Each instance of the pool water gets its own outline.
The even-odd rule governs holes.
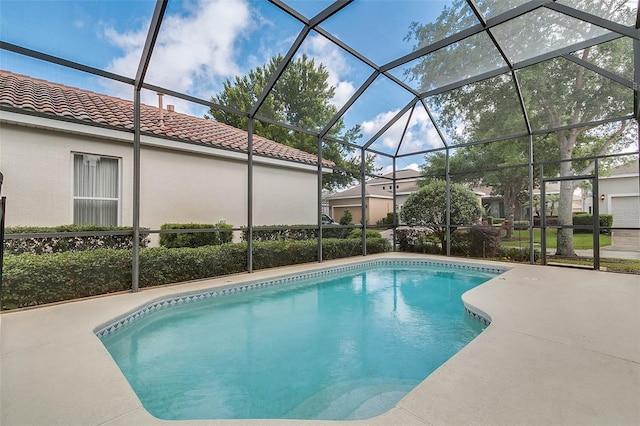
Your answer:
[[[425,266],[386,266],[364,268],[278,286],[257,289],[166,308],[144,316],[101,339],[149,413],[161,419],[207,419],[274,418],[344,420],[369,418],[386,412],[411,390],[482,331],[484,326],[465,315],[461,297],[464,292],[496,276],[490,273]]]

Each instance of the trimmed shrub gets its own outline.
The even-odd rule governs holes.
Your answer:
[[[516,262],[530,262],[530,251],[528,247],[519,248],[517,247],[502,247],[498,250],[497,257],[498,257],[504,260],[510,260]],[[534,250],[534,256],[536,262],[540,259],[540,253],[538,250]]]
[[[140,253],[140,287],[148,287],[178,282],[201,279],[246,271],[247,259],[246,253],[247,247],[244,243],[202,246],[195,248],[181,248],[169,249],[162,247],[148,249]]]
[[[608,228],[613,226],[613,215],[609,214],[600,214],[599,217],[599,224],[601,228]]]
[[[396,228],[396,241],[401,251],[412,251],[411,248],[417,245],[420,239],[425,238],[431,234],[430,230],[423,228]]]
[[[499,250],[500,244],[501,228],[492,227],[473,226],[469,228],[460,228],[451,233],[451,250],[452,254],[460,256],[483,257],[494,257]],[[436,254],[441,254],[442,250],[439,240],[434,236],[430,234],[429,230],[416,228],[401,228],[396,230],[397,241],[402,251]]]
[[[451,254],[474,257],[495,257],[500,247],[501,228],[474,226],[466,229],[459,229],[451,234],[452,241],[451,246]]]
[[[317,238],[317,228],[294,229],[297,227],[304,227],[310,225],[270,225],[277,229],[253,229],[253,241],[276,241],[299,240],[309,240]],[[242,234],[242,241],[248,241],[248,229],[243,227]]]
[[[343,226],[350,225],[352,221],[352,213],[349,211],[351,210],[345,210],[339,220],[339,224]]]
[[[168,223],[161,226],[160,230],[183,229],[224,229],[224,231],[186,233],[172,233],[160,234],[160,246],[168,248],[179,248],[186,247],[191,248],[214,245],[219,245],[231,242],[233,237],[232,226],[224,223],[212,224],[200,224],[190,223],[186,224],[174,223]]]
[[[491,225],[494,226],[502,227],[503,226],[506,219],[504,218],[494,218],[496,217],[492,218]]]
[[[394,225],[394,219],[395,213],[391,212],[389,212],[386,217],[381,219],[376,222],[377,225]]]
[[[2,309],[36,305],[125,290],[131,287],[131,251],[126,250],[97,249],[80,252],[68,252],[37,255],[32,254],[8,255],[4,257],[2,291]]]
[[[451,254],[459,256],[470,256],[471,246],[471,235],[468,229],[463,229],[451,233]]]
[[[298,241],[309,240],[313,240],[317,239],[318,231],[315,225],[270,225],[277,229],[253,229],[253,241],[283,241],[294,240]],[[350,228],[345,228],[335,225],[324,225],[322,234],[324,239],[335,238],[346,238],[349,234]],[[242,234],[242,241],[248,241],[248,230],[243,227]],[[307,228],[310,226],[314,226],[314,228]],[[296,227],[307,227],[302,229]]]
[[[547,226],[555,226],[559,225],[559,221],[557,216],[548,216],[545,218],[545,222]],[[541,226],[541,217],[536,216],[535,218],[534,216],[534,226],[537,227]]]
[[[27,254],[5,256],[3,272],[2,310],[44,304],[131,289],[131,250],[96,249],[82,252],[68,252],[39,255]],[[247,243],[231,243],[215,246],[205,246],[194,248],[148,248],[140,252],[140,288],[213,277],[246,271],[247,259]],[[315,241],[254,242],[254,270],[317,261],[317,245]],[[361,241],[349,239],[323,239],[323,253],[326,260],[361,254]],[[371,254],[389,251],[390,245],[385,238],[367,240],[367,252]]]
[[[579,225],[588,226],[592,227],[593,223],[593,215],[588,213],[573,213],[573,226]],[[601,233],[606,233],[613,224],[613,216],[610,214],[600,214],[599,217],[599,225],[601,229]],[[592,233],[592,229],[574,229],[574,233]]]
[[[347,238],[353,239],[355,238],[359,239],[362,235],[362,230],[360,229],[351,229],[351,230],[347,236]],[[382,237],[379,231],[375,230],[367,229],[366,232],[366,237],[367,239],[374,238],[382,238]]]
[[[362,252],[361,240],[353,239],[328,239],[323,241],[323,259],[328,260],[360,255]],[[381,253],[389,251],[391,247],[390,242],[385,238],[368,238],[366,242],[367,253],[372,254]]]
[[[340,226],[330,225],[323,227],[323,239],[343,239],[347,237],[353,228],[344,228]]]
[[[514,223],[513,224],[515,229],[528,229],[529,227],[529,221],[527,220],[520,220],[518,221],[514,221]]]
[[[62,225],[54,227],[9,227],[5,229],[5,234],[61,233],[61,235],[53,237],[14,239],[7,239],[3,242],[5,254],[21,254],[25,253],[36,254],[45,254],[66,252],[70,251],[75,252],[105,248],[114,249],[133,249],[133,235],[99,235],[77,236],[64,236],[64,233],[103,231],[132,231],[133,227],[113,227],[89,225]],[[142,228],[140,235],[140,248],[146,247],[149,241],[148,236],[148,228]]]

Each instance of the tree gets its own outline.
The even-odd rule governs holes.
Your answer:
[[[634,110],[629,90],[617,83],[564,58],[557,58],[515,71],[533,131],[594,122],[604,118],[624,117]],[[456,144],[527,132],[514,81],[509,73],[434,96],[430,99],[438,112],[441,126],[453,133]],[[555,166],[545,166],[545,177],[582,175],[593,172],[595,163],[577,158],[602,155],[633,141],[624,137],[629,123],[623,121],[599,126],[587,125],[566,130],[561,130],[537,139],[533,144],[537,162],[550,158],[557,162]],[[502,61],[489,51],[478,48],[483,44],[477,39],[466,41],[450,51],[449,60],[433,61],[426,58],[407,72],[408,77],[419,80],[423,91],[433,87],[433,77],[458,72],[456,69],[473,68],[482,56],[484,64]],[[473,13],[464,0],[456,0],[451,6],[445,8],[436,23],[424,25],[413,23],[407,38],[417,40],[416,48],[432,43],[475,22]],[[630,39],[621,38],[613,41],[584,49],[576,53],[576,57],[628,78],[633,75],[633,58]],[[557,34],[542,26],[523,30],[519,25],[504,26],[518,42],[509,44],[507,56],[527,58],[540,47],[556,46],[558,42]],[[631,13],[630,4],[625,0],[578,0],[573,6],[618,22]],[[558,203],[558,219],[560,225],[572,225],[572,199],[579,182],[562,180]],[[557,255],[574,256],[572,228],[564,228],[558,231]],[[508,186],[521,178],[507,174],[497,180],[507,205],[508,190],[512,189],[514,195],[520,185]],[[558,15],[558,24],[564,19],[575,33],[582,31],[577,38],[589,40],[598,28],[592,25],[585,25],[578,29],[571,26],[569,18]],[[509,5],[507,1],[492,3],[504,12]],[[484,164],[500,164],[499,159],[490,159]],[[510,35],[505,33],[500,40],[510,40]],[[488,2],[477,2],[486,7],[492,7]],[[470,151],[488,149],[469,147]]]
[[[336,89],[328,84],[329,73],[323,64],[316,65],[314,60],[302,55],[288,65],[278,81],[259,109],[258,115],[299,128],[319,132],[338,111],[331,101]],[[260,97],[270,78],[284,58],[280,55],[272,58],[267,64],[257,67],[244,76],[238,76],[224,83],[222,93],[212,96],[212,102],[249,112]],[[327,190],[350,185],[360,174],[360,158],[353,155],[354,149],[332,140],[324,140],[322,158],[335,163],[334,173],[323,177],[323,185]],[[317,137],[294,131],[272,124],[254,120],[254,134],[312,154],[318,154]],[[210,108],[209,115],[216,120],[244,130],[248,129],[248,118],[218,109]],[[343,120],[339,120],[328,133],[329,137],[353,143],[362,136],[358,125],[346,130]],[[365,161],[367,172],[373,172],[374,157],[368,156]]]
[[[339,224],[343,226],[350,225],[352,221],[352,214],[349,209],[345,210],[339,220]]]
[[[477,186],[487,186],[492,188],[492,195],[500,195],[503,199],[505,210],[505,216],[509,223],[506,238],[512,239],[516,208],[527,200],[527,192],[529,181],[528,168],[526,164],[528,160],[528,146],[525,141],[509,140],[456,148],[450,156],[451,181]],[[426,157],[422,170],[423,176],[444,176],[446,168],[446,158],[444,153],[440,152]]]
[[[410,195],[401,208],[400,217],[403,222],[410,226],[424,227],[432,231],[440,240],[443,253],[446,253],[446,182],[439,179],[433,179],[418,191]],[[460,184],[452,183],[450,187],[450,222],[451,226],[476,223],[481,219],[482,210],[477,197],[469,190]]]

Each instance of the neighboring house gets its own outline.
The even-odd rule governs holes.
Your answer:
[[[368,224],[375,224],[382,219],[386,218],[388,214],[394,211],[393,200],[393,173],[389,173],[380,178],[376,178],[366,182],[365,189],[365,203],[366,219]],[[352,213],[352,223],[356,224],[361,223],[362,201],[361,186],[358,185],[327,197],[329,204],[329,214],[338,222],[346,209]],[[419,189],[418,181],[421,177],[420,172],[410,169],[396,171],[396,210],[399,211],[409,195]]]
[[[599,210],[601,214],[613,214],[613,227],[640,228],[640,176],[638,159],[636,161],[614,169],[611,172],[608,176],[599,177],[598,182],[598,190]]]
[[[3,194],[7,196],[6,225],[52,226],[71,223],[132,226],[133,212],[133,102],[0,70],[0,169],[4,175]],[[214,223],[224,221],[235,226],[247,225],[248,200],[247,133],[221,123],[176,112],[172,106],[163,107],[141,105],[141,163],[140,226],[156,229],[168,222]],[[317,160],[315,156],[254,135],[253,200],[253,225],[290,224],[312,224],[317,222]],[[323,172],[331,172],[332,162],[324,161]]]
[[[365,189],[365,204],[368,224],[375,224],[380,220],[387,217],[387,214],[393,211],[393,174],[389,173],[380,178],[376,178],[366,182]],[[350,210],[353,216],[352,223],[360,223],[361,211],[361,185],[353,187],[326,197],[329,203],[329,213],[337,222],[345,210]],[[396,211],[400,211],[401,207],[410,195],[420,189],[418,182],[422,177],[420,172],[410,169],[396,171]],[[493,187],[475,187],[470,190],[475,194],[487,214],[499,218],[505,218],[504,199],[499,195],[492,195]],[[557,198],[561,185],[557,182],[548,182],[546,187],[547,203],[547,215],[557,214]],[[528,220],[528,207],[524,206],[516,206],[515,220]],[[583,201],[580,194],[577,190],[573,200],[573,212],[583,211]],[[534,188],[534,195],[540,195],[540,190]],[[555,201],[550,200],[554,197]]]

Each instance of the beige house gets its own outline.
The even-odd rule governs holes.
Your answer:
[[[380,178],[376,178],[366,182],[365,189],[365,201],[366,223],[372,225],[385,218],[390,213],[394,211],[393,200],[393,173],[389,173]],[[362,209],[361,185],[358,185],[327,197],[329,204],[329,215],[338,221],[346,209],[352,213],[352,224],[361,223]],[[419,188],[417,181],[421,178],[420,172],[410,169],[406,169],[396,172],[395,188],[396,192],[396,211],[401,211],[399,210],[411,193],[416,192]]]
[[[133,108],[132,102],[0,70],[0,169],[4,175],[3,194],[7,197],[6,226],[51,226],[74,223],[131,226],[133,211]],[[222,221],[237,226],[246,225],[248,213],[247,133],[214,121],[175,112],[171,105],[165,108],[141,105],[141,165],[140,226],[157,229],[164,223],[215,223]],[[253,200],[253,225],[292,224],[312,224],[317,222],[317,160],[315,156],[254,135]],[[323,172],[331,172],[332,162],[323,162]]]

